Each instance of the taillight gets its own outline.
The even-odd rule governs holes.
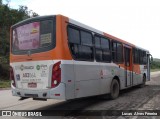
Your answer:
[[[14,87],[16,87],[16,85],[14,75],[13,69],[14,68],[10,67],[10,80],[13,82],[11,82]]]
[[[59,84],[61,80],[61,70],[60,66],[61,62],[60,61],[58,62],[53,65],[52,72],[52,78],[51,87],[53,88],[59,85]]]

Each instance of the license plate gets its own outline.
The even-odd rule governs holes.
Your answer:
[[[36,88],[37,87],[37,83],[35,83],[31,82],[33,83],[28,83],[28,87],[31,88]]]

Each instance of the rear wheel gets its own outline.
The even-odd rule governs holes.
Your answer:
[[[110,98],[112,99],[116,99],[119,95],[119,84],[117,80],[115,79],[113,79],[111,84],[110,91],[111,91],[110,94]]]
[[[145,85],[146,81],[146,77],[147,76],[143,75],[143,80],[142,84],[139,85],[139,87],[143,88]]]

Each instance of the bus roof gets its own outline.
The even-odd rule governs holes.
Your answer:
[[[21,21],[11,26],[12,28],[16,26],[20,25],[24,23],[29,22],[40,19],[43,19],[47,17],[51,17],[50,18],[55,16],[57,15],[45,15],[47,16],[42,16],[32,17]]]
[[[59,15],[51,15],[39,16],[26,19],[17,23],[12,26],[12,28],[16,26],[20,25],[24,23],[33,21],[34,20],[43,19],[47,17],[50,18],[55,16],[59,16],[64,17],[69,19],[69,23],[73,24],[80,27],[84,28],[91,31],[95,33],[97,33],[101,35],[105,36],[111,39],[111,40],[115,40],[123,43],[130,46],[140,49],[144,50],[148,52],[149,52],[149,51],[140,47],[136,46],[133,44],[121,39],[107,33],[101,31],[89,26],[84,24],[72,19],[62,15],[58,14]]]
[[[69,22],[73,24],[81,27],[89,30],[99,34],[102,35],[103,35],[113,40],[115,40],[121,42],[125,44],[136,48],[141,49],[147,52],[149,52],[149,51],[145,49],[135,45],[126,41],[116,37],[107,33],[101,31],[89,26],[79,22],[70,18],[69,17]]]

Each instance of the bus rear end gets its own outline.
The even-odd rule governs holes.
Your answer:
[[[12,89],[12,95],[14,96],[25,97],[30,97],[36,99],[47,99],[51,98],[58,99],[65,99],[65,84],[62,82],[61,77],[61,58],[64,58],[61,54],[61,49],[58,45],[61,41],[60,36],[56,36],[59,29],[59,35],[61,30],[57,26],[58,19],[60,19],[60,17],[54,16],[45,16],[47,17],[42,17],[32,18],[21,22],[11,27],[11,37],[10,66],[10,78],[12,81],[11,85]],[[60,25],[60,20],[59,23]],[[56,40],[58,39],[59,41]]]

